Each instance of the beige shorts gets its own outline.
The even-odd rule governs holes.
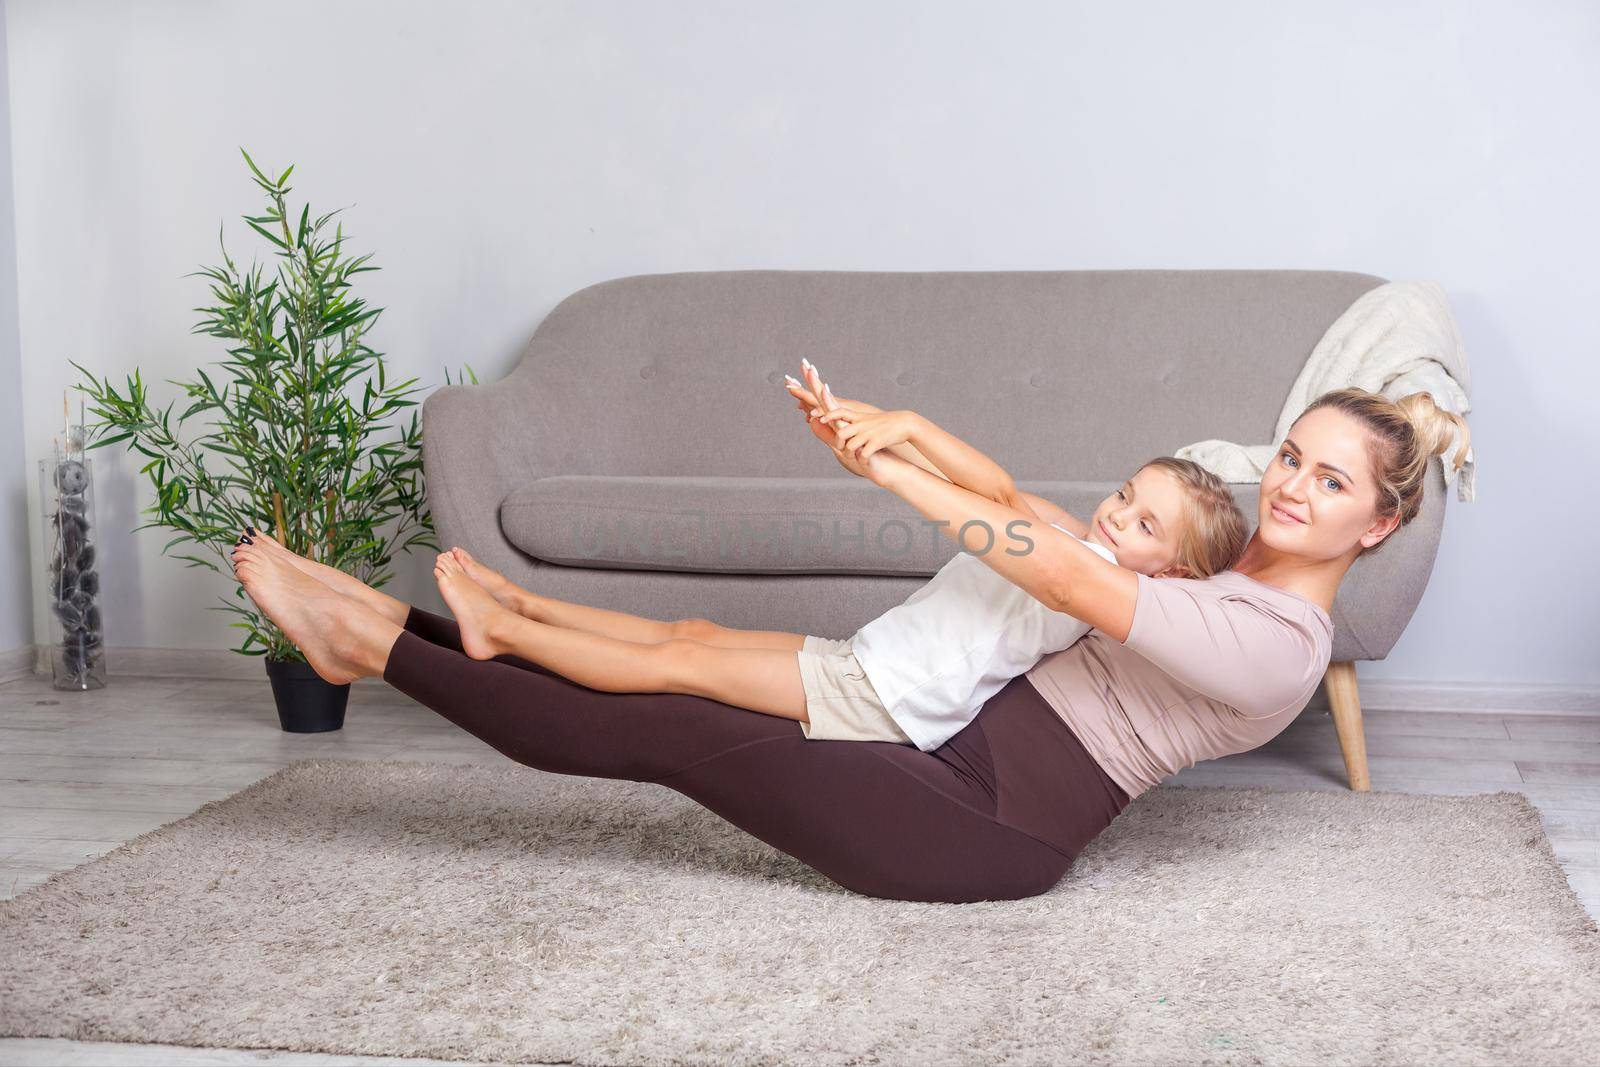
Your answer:
[[[799,723],[806,739],[849,740],[861,741],[874,740],[912,744],[911,739],[900,729],[880,700],[848,642],[807,635],[802,649],[796,653],[806,700],[809,722]]]

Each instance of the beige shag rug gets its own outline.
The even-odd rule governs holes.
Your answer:
[[[776,1063],[1589,1064],[1600,1058],[1600,934],[1564,880],[1534,806],[1518,792],[1447,796],[1166,787],[1141,796],[1089,848],[1055,890],[1027,900],[959,905],[892,902],[855,895],[662,786],[548,775],[523,767],[306,760],[0,904],[0,1035],[482,1060],[590,1064]]]

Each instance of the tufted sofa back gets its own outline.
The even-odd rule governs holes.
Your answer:
[[[1330,324],[1359,296],[1385,279],[1362,273],[1296,270],[885,272],[755,270],[639,275],[592,284],[561,301],[540,325],[504,386],[526,428],[527,474],[669,475],[809,477],[837,474],[836,462],[807,435],[780,383],[805,355],[823,370],[839,395],[921,412],[995,457],[1019,479],[1118,480],[1146,460],[1207,437],[1257,444],[1271,440],[1278,411],[1305,359]]]
[[[910,507],[847,475],[805,429],[780,382],[804,354],[816,362],[844,396],[921,411],[1002,462],[1022,486],[1081,514],[1146,459],[1213,436],[1249,444],[1270,442],[1282,402],[1316,342],[1357,297],[1386,280],[1372,275],[1329,271],[1140,271],[948,272],[726,271],[634,276],[592,285],[563,300],[537,329],[516,367],[500,382],[435,389],[423,406],[423,449],[430,504],[443,545],[462,544],[518,583],[555,597],[660,618],[704,616],[731,626],[839,635],[905,599],[954,549],[861,569],[799,552],[760,560],[751,574],[717,561],[603,563],[563,550],[573,516],[623,511],[677,523],[685,506],[720,515],[752,506],[873,521]],[[1422,512],[1377,554],[1356,560],[1334,600],[1334,660],[1383,659],[1421,601],[1439,544],[1445,509],[1442,465],[1432,461]],[[1259,490],[1236,485],[1236,497],[1253,520]]]

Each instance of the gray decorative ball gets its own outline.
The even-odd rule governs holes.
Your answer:
[[[83,463],[75,460],[67,460],[58,465],[55,474],[56,486],[63,494],[81,494],[88,486],[88,473]]]

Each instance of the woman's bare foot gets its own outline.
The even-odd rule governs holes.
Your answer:
[[[248,526],[243,535],[268,553],[274,555],[309,576],[334,589],[334,582],[342,578],[357,581],[350,575],[291,551],[265,531]]]
[[[458,622],[463,649],[470,658],[488,660],[504,651],[499,642],[505,623],[514,615],[472,578],[452,551],[439,554],[434,572],[440,592]]]
[[[234,547],[234,571],[253,602],[293,641],[319,676],[333,684],[343,684],[380,673],[389,647],[399,628],[350,598],[343,596],[296,568],[285,559],[286,552],[275,553],[258,542]]]
[[[518,598],[519,588],[502,574],[476,560],[463,548],[455,546],[450,551],[467,575],[491,595],[500,605],[513,612],[518,612]]]
[[[258,528],[250,527],[243,533],[257,546],[337,593],[353,598],[392,622],[403,627],[411,608],[402,601],[374,589],[352,575],[295,553]],[[237,544],[232,551],[236,552],[246,546]]]

